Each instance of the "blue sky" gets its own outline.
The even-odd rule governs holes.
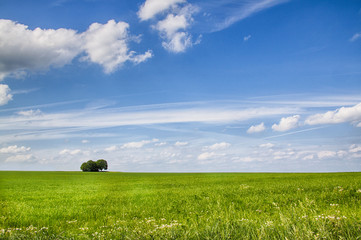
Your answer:
[[[144,0],[140,1],[90,0],[27,1],[1,0],[0,8],[0,170],[79,170],[81,162],[103,158],[107,160],[111,171],[167,172],[302,172],[361,171],[361,2],[355,0],[339,1],[283,0],[230,0],[212,1],[170,0]]]

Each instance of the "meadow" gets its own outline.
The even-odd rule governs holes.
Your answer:
[[[286,173],[145,173],[87,172],[22,172],[0,171],[0,239],[357,239],[361,238],[361,173]]]

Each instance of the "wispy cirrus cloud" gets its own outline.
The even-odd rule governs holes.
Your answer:
[[[222,0],[220,1],[205,1],[204,3],[200,3],[200,6],[206,14],[204,14],[205,18],[203,25],[209,25],[207,27],[210,32],[220,31],[229,27],[235,23],[244,19],[251,16],[256,13],[289,1],[290,0],[257,0],[253,1],[243,0],[238,1],[236,0]]]
[[[63,137],[71,132],[83,131],[88,129],[98,129],[125,126],[156,125],[175,123],[182,123],[223,124],[248,120],[250,119],[291,113],[299,111],[297,108],[279,107],[246,107],[233,103],[225,103],[221,102],[217,103],[203,103],[191,102],[189,103],[179,103],[128,107],[97,109],[74,109],[67,111],[46,113],[46,111],[34,110],[24,111],[23,113],[5,117],[0,117],[0,129],[7,129],[16,133],[16,137],[9,135],[3,135],[3,141],[14,139],[28,138],[35,135],[39,138],[44,137],[52,138],[57,136]]]
[[[353,42],[359,39],[361,39],[361,33],[355,33],[350,39],[351,42]]]

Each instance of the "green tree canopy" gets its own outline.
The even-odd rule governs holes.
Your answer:
[[[96,172],[106,170],[108,169],[108,165],[106,160],[102,159],[100,159],[96,161],[90,160],[86,162],[82,163],[80,169],[85,172]]]
[[[96,161],[97,165],[98,166],[100,171],[107,170],[108,168],[107,161],[103,159],[100,159]]]

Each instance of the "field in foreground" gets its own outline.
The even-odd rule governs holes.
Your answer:
[[[361,239],[361,173],[293,174],[231,173],[193,174],[119,173],[43,172],[0,172],[0,239],[287,239]]]

